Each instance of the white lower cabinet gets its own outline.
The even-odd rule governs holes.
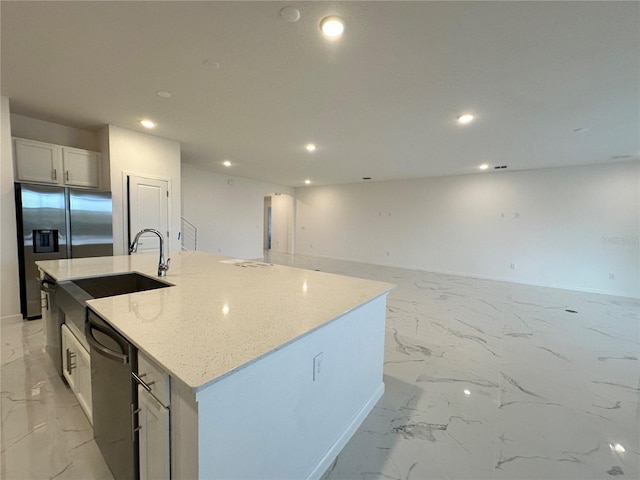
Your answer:
[[[139,416],[139,446],[140,480],[157,480],[170,478],[170,430],[170,416],[169,409],[163,405],[141,386],[138,386]]]
[[[139,459],[140,480],[169,480],[171,476],[170,421],[170,389],[169,376],[143,354],[138,352],[138,409]]]
[[[90,358],[89,354],[71,331],[66,325],[61,325],[62,337],[62,362],[63,374],[66,380],[88,418],[91,423],[93,423],[92,416],[91,371],[90,366]]]

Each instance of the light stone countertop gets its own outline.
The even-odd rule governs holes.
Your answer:
[[[393,284],[277,265],[244,262],[245,266],[229,263],[227,257],[199,252],[173,252],[171,256],[171,267],[163,280],[175,286],[171,287],[87,301],[90,307],[168,372],[196,391],[247,365],[393,289]],[[134,271],[157,278],[158,253],[141,253],[136,255],[44,261],[36,262],[40,268],[59,281]]]

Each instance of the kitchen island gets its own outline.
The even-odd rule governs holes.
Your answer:
[[[170,377],[171,465],[172,478],[320,478],[384,392],[382,375],[386,294],[394,287],[390,284],[256,262],[235,260],[199,252],[172,253],[172,264],[164,279],[171,287],[87,301],[90,308],[126,338]],[[40,269],[58,281],[136,271],[155,278],[157,269],[157,253],[122,256],[39,262]]]

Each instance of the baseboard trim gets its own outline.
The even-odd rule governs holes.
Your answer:
[[[405,269],[415,271],[447,275],[502,282],[515,284],[581,292],[615,296],[625,298],[640,299],[640,293],[635,293],[619,290],[600,289],[573,285],[569,285],[535,281],[514,279],[513,278],[464,272],[430,269],[426,267],[419,267],[400,264],[382,263],[366,260],[324,255],[304,252],[298,252],[297,255],[302,256],[306,256],[324,259],[345,261],[353,263],[366,264],[385,267]]]
[[[23,321],[23,317],[22,314],[11,314],[13,315],[8,315],[0,317],[0,322],[2,325],[6,325],[14,323],[18,323]]]
[[[307,477],[308,480],[316,480],[320,479],[364,421],[384,393],[385,387],[383,382],[354,418],[347,426],[343,432]]]

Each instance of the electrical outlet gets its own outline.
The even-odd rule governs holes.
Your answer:
[[[313,380],[314,382],[318,381],[321,375],[323,368],[323,352],[322,352],[318,354],[313,358]]]
[[[517,267],[518,266],[514,263],[511,263],[510,265],[510,269],[515,270]]]
[[[609,279],[611,280],[615,280],[615,274],[613,273],[609,273]]]

